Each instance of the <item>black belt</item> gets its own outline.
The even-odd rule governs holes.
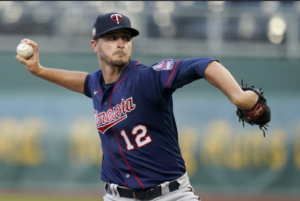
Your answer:
[[[120,197],[136,199],[141,200],[150,200],[158,197],[162,195],[161,188],[161,186],[157,186],[150,189],[141,191],[137,191],[135,192],[129,189],[128,189],[117,187],[117,188],[118,193],[119,191]],[[169,183],[169,192],[171,192],[179,189],[180,184],[179,184],[176,180]],[[113,194],[110,188],[108,183],[106,183],[105,188],[107,193],[109,194]]]

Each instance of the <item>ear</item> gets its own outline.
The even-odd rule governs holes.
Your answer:
[[[99,52],[98,49],[98,44],[95,40],[91,40],[91,47],[93,48],[94,52],[98,53]]]

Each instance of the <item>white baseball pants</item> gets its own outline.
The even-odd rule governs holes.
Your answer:
[[[197,201],[201,200],[199,196],[197,196],[192,187],[190,184],[188,176],[186,172],[184,175],[177,179],[177,181],[180,185],[178,190],[171,192],[169,192],[169,188],[168,186],[169,182],[165,182],[161,184],[160,184],[162,191],[162,196],[156,198],[151,200],[152,201]],[[125,188],[126,187],[122,187],[115,184],[110,184],[110,188],[113,193],[113,195],[106,193],[104,197],[104,201],[141,201],[139,200],[133,199],[120,197],[118,191],[117,192],[117,187]]]

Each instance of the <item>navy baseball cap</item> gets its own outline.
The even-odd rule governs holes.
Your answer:
[[[126,16],[122,14],[114,12],[110,13],[109,13],[101,15],[98,16],[94,24],[92,32],[92,37],[94,41],[102,35],[108,32],[113,30],[122,28],[127,30],[130,31],[132,37],[139,35],[139,31],[131,27],[131,23],[129,18]]]

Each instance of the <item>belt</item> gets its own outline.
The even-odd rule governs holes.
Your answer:
[[[136,199],[141,200],[149,200],[162,196],[161,186],[157,186],[150,189],[145,190],[141,191],[136,191],[136,192],[129,189],[128,189],[117,187],[117,191],[119,192],[120,197]],[[171,192],[179,189],[180,184],[175,180],[175,181],[170,182],[168,188],[169,186],[169,192]],[[107,193],[109,194],[113,194],[110,188],[109,189],[110,184],[106,183],[105,188]]]

